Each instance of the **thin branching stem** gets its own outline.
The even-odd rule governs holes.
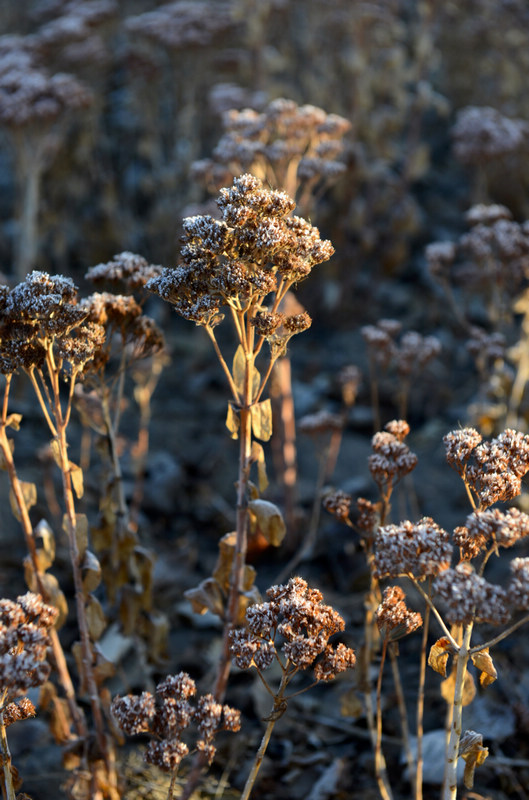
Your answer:
[[[459,646],[449,630],[433,602],[429,596],[422,588],[420,584],[414,576],[410,574],[406,575],[412,582],[415,587],[419,592],[435,616],[441,627],[444,633],[449,640],[456,653],[458,652]]]
[[[469,649],[469,655],[471,656],[476,653],[493,646],[506,638],[517,629],[529,621],[529,614],[523,617],[500,634],[485,643],[475,646]]]
[[[417,695],[416,728],[417,743],[416,762],[415,800],[422,800],[423,794],[422,788],[423,778],[423,764],[424,706],[427,653],[427,649],[431,609],[430,605],[426,604],[424,613],[419,673],[419,682]],[[431,596],[431,586],[432,580],[430,576],[428,580],[428,596]]]
[[[239,404],[241,401],[238,390],[235,384],[230,371],[223,356],[215,336],[213,329],[209,326],[204,326],[207,333],[213,345],[215,352],[227,379],[233,399],[236,404]]]

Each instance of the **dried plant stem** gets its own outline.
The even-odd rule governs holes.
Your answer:
[[[370,590],[365,599],[366,614],[364,620],[364,645],[362,650],[363,658],[362,670],[363,682],[362,688],[366,712],[366,719],[375,753],[375,774],[381,795],[384,800],[392,800],[392,793],[387,774],[385,760],[379,743],[378,759],[376,755],[378,735],[376,725],[376,718],[371,691],[370,668],[373,658],[375,622],[375,611],[381,599],[378,581],[374,576],[372,567],[373,555],[369,549],[366,554],[371,574],[371,583]]]
[[[63,496],[65,507],[65,518],[74,586],[77,620],[80,636],[84,678],[90,702],[97,744],[106,767],[110,796],[118,800],[117,778],[111,744],[106,735],[102,709],[93,667],[94,658],[86,611],[79,550],[77,539],[77,518],[72,486],[71,466],[68,456],[67,427],[70,418],[75,381],[75,374],[71,375],[68,399],[64,411],[61,403],[59,377],[60,371],[55,361],[51,342],[47,349],[46,359],[49,387],[41,373],[42,383],[51,402],[51,412],[49,412],[41,392],[36,393],[47,421],[51,422],[50,413],[54,416],[50,428],[57,446],[58,461],[62,477]],[[34,387],[38,386],[33,370],[29,373]]]
[[[38,143],[31,139],[25,139],[17,152],[18,167],[21,177],[21,191],[19,212],[20,226],[17,239],[14,270],[18,280],[22,281],[34,266],[37,257],[38,235],[38,213],[39,209],[41,180],[45,162],[43,150],[43,143]]]
[[[385,637],[382,644],[381,660],[377,682],[376,693],[376,713],[375,746],[375,775],[380,793],[383,800],[391,800],[392,795],[387,784],[387,777],[385,774],[385,764],[382,752],[381,742],[382,736],[382,719],[381,696],[383,670],[387,651],[388,641],[387,637]]]
[[[427,652],[427,647],[431,609],[430,605],[426,604],[423,619],[423,627],[421,647],[419,682],[417,697],[416,722],[417,749],[416,756],[415,800],[422,800],[423,764],[423,736],[424,732],[423,725]],[[428,597],[431,593],[431,578],[429,578]]]
[[[43,577],[39,565],[35,543],[34,533],[23,492],[18,476],[11,448],[7,436],[6,429],[8,406],[8,399],[12,375],[5,375],[6,381],[0,423],[0,446],[12,493],[18,510],[20,521],[38,590],[45,602],[51,602],[43,582]],[[75,691],[68,668],[65,656],[56,630],[53,626],[49,632],[50,643],[54,665],[63,688],[77,734],[81,738],[86,738],[87,732],[86,724],[83,714],[76,701]]]
[[[391,663],[393,678],[399,713],[404,749],[408,766],[409,778],[412,788],[413,793],[416,794],[416,762],[411,748],[409,727],[407,711],[398,662],[398,655],[394,646],[390,645],[388,649]]]
[[[7,696],[7,689],[5,689],[0,696],[0,755],[3,773],[3,789],[2,793],[5,800],[17,800],[13,783],[11,755],[7,738],[6,729],[4,722],[3,711]]]
[[[468,662],[470,655],[470,643],[473,630],[473,621],[464,627],[462,642],[457,655],[456,678],[452,708],[453,712],[450,734],[447,750],[445,775],[442,800],[455,800],[457,793],[457,767],[460,741],[462,730],[463,691]]]
[[[284,697],[284,693],[292,674],[285,671],[283,675],[279,689],[274,698],[274,704],[272,712],[268,719],[268,723],[257,752],[240,799],[241,800],[248,800],[254,785],[265,754],[276,722],[283,713],[285,704]]]
[[[177,775],[177,770],[174,770],[171,774],[170,784],[168,789],[167,800],[173,800],[174,795],[174,791],[176,783]]]

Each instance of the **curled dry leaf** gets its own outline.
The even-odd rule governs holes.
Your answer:
[[[465,760],[464,781],[465,788],[472,788],[474,783],[474,778],[475,768],[483,764],[488,755],[488,748],[483,747],[483,739],[482,735],[473,731],[466,730],[460,739],[459,755]]]
[[[280,511],[276,505],[268,501],[260,499],[249,501],[248,507],[255,518],[258,528],[270,545],[278,547],[282,542],[286,532],[286,526]]]
[[[481,651],[476,653],[471,656],[474,665],[480,672],[479,682],[481,686],[488,686],[497,679],[497,672],[495,668],[491,657],[489,653],[489,648],[485,648]]]
[[[442,637],[435,642],[431,647],[428,659],[428,663],[433,669],[444,677],[446,677],[446,669],[449,656],[454,654],[454,649],[448,638]]]

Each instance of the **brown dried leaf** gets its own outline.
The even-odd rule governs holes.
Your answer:
[[[79,555],[81,559],[88,546],[88,539],[89,525],[87,516],[83,514],[77,514],[76,517],[74,530],[74,534]],[[68,515],[64,513],[62,529],[69,536],[70,524]]]
[[[251,418],[253,434],[258,440],[267,441],[271,438],[272,432],[272,410],[270,397],[263,401],[251,406]]]
[[[188,590],[184,592],[184,596],[191,604],[193,612],[201,615],[206,613],[208,610],[222,619],[224,612],[225,598],[219,583],[212,577],[204,580],[196,587]]]
[[[466,730],[460,739],[459,755],[465,760],[464,781],[465,788],[473,788],[475,768],[482,765],[488,756],[488,748],[483,747],[483,739],[482,735],[473,731]]]
[[[243,396],[244,392],[246,370],[247,360],[243,349],[241,345],[239,345],[234,355],[232,367],[232,374],[234,383],[241,397]]]
[[[471,656],[474,665],[480,672],[479,681],[481,686],[485,687],[489,685],[497,679],[497,672],[495,668],[491,657],[489,653],[489,648],[484,648],[483,650],[476,653]]]
[[[446,669],[449,656],[453,654],[454,651],[449,639],[446,637],[442,637],[435,642],[431,647],[428,659],[429,666],[444,677],[446,677]]]
[[[37,489],[35,484],[30,482],[20,481],[19,484],[22,495],[22,500],[27,510],[28,510],[37,503]],[[15,495],[12,489],[10,487],[9,494],[11,509],[16,519],[20,522],[21,518],[18,503]]]
[[[258,482],[259,490],[261,493],[265,491],[269,484],[267,476],[264,450],[261,444],[255,441],[252,442],[251,457],[252,462],[257,462]]]
[[[227,428],[230,433],[231,438],[235,440],[238,438],[238,433],[240,425],[240,420],[239,415],[237,411],[232,404],[233,403],[228,403],[228,409],[225,424]]]
[[[76,495],[77,499],[82,499],[84,492],[84,484],[83,471],[81,467],[77,465],[70,461],[69,464],[70,475],[73,488]]]
[[[17,431],[20,429],[20,423],[22,419],[22,414],[16,413],[12,413],[7,416],[5,424],[6,427],[10,427]]]
[[[280,511],[276,505],[268,501],[259,499],[249,501],[248,506],[249,510],[255,517],[258,528],[269,544],[278,547],[283,540],[286,532],[286,526]]]
[[[101,605],[97,599],[92,595],[90,594],[87,599],[85,610],[90,637],[94,642],[99,640],[107,626],[106,618]]]
[[[83,588],[86,594],[93,591],[100,585],[102,575],[102,571],[100,563],[94,553],[87,549],[84,554],[81,564],[81,571]]]

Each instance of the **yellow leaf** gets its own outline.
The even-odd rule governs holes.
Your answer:
[[[20,423],[22,419],[22,414],[12,413],[7,416],[5,423],[6,427],[10,427],[17,431],[20,429]]]
[[[101,605],[97,599],[92,595],[89,595],[87,601],[85,612],[89,631],[92,641],[98,641],[108,625]]]
[[[480,678],[479,676],[480,685],[485,687],[489,685],[497,679],[497,672],[495,668],[491,657],[489,653],[489,648],[484,648],[483,650],[476,653],[471,656],[473,663],[480,672]]]
[[[232,368],[232,374],[235,385],[240,396],[242,397],[244,393],[245,379],[247,363],[248,363],[243,349],[241,345],[239,345],[234,356]]]
[[[76,465],[73,462],[69,462],[69,467],[71,480],[77,499],[81,499],[84,493],[84,487],[83,472],[81,467]]]
[[[272,410],[270,398],[268,398],[263,401],[251,406],[251,418],[253,434],[257,438],[263,441],[268,441],[272,434]]]
[[[57,465],[61,470],[62,466],[60,454],[60,448],[57,439],[53,439],[50,443],[50,449],[54,460]]]
[[[446,668],[449,656],[454,652],[449,639],[445,637],[442,637],[435,642],[432,646],[429,654],[428,663],[433,669],[444,677],[446,677]]]
[[[73,534],[75,538],[80,559],[82,558],[88,545],[88,534],[89,530],[88,519],[85,514],[77,514],[76,517],[73,529]],[[68,514],[64,514],[62,527],[64,532],[69,536],[70,534],[70,526]]]
[[[232,439],[238,439],[238,431],[240,426],[240,422],[239,415],[232,404],[228,402],[228,408],[227,415],[225,423],[230,433]]]
[[[259,499],[249,501],[248,507],[256,519],[257,525],[260,531],[269,543],[274,546],[279,546],[283,540],[286,532],[286,526],[280,511],[276,505],[268,501]]]
[[[257,463],[258,481],[259,490],[261,493],[265,491],[269,484],[267,476],[265,458],[263,446],[254,440],[252,443],[251,456],[251,460]]]

